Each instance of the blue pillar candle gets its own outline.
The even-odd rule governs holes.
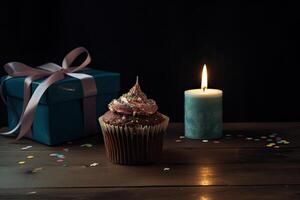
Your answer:
[[[185,91],[184,95],[185,101],[184,108],[185,106],[185,137],[192,139],[213,139],[222,137],[223,128],[222,105],[222,91],[215,89],[207,89],[207,77],[206,66],[204,66],[202,77],[202,89],[194,89]]]

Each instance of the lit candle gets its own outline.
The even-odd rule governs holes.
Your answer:
[[[211,139],[218,138],[222,136],[223,125],[222,112],[222,90],[210,89],[207,87],[208,83],[208,79],[206,65],[204,65],[202,72],[201,89],[194,89],[185,91],[185,137],[193,139]]]

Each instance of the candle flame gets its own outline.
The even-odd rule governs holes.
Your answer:
[[[207,71],[206,64],[204,64],[202,72],[201,86],[201,90],[202,88],[205,92],[205,89],[207,89],[208,82],[207,79]]]

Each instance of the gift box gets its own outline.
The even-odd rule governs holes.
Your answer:
[[[70,70],[68,71],[62,67],[58,70],[47,76],[32,81],[29,90],[31,94],[31,99],[36,97],[34,93],[36,90],[40,90],[39,86],[44,83],[45,85],[45,79],[60,78],[60,80],[56,81],[52,84],[45,90],[34,108],[35,109],[29,133],[23,135],[44,144],[50,145],[54,145],[88,136],[90,134],[100,133],[100,128],[97,122],[97,118],[107,110],[107,106],[110,101],[118,96],[120,85],[120,77],[119,73],[108,72],[89,68],[80,69],[75,73],[93,79],[93,86],[97,88],[92,97],[95,102],[95,106],[87,106],[83,104],[85,98],[91,98],[85,96],[86,92],[90,88],[84,86],[80,78],[72,77],[75,74]],[[24,90],[25,78],[16,76],[9,79],[2,77],[2,92],[7,105],[8,115],[8,127],[11,129],[15,128],[19,122],[28,123],[28,119],[20,120],[21,116],[26,115],[22,118],[29,118],[30,114],[26,113],[23,108],[24,99],[26,95]],[[95,130],[88,133],[87,120],[93,120],[91,124],[95,124]],[[87,119],[85,114],[92,111],[95,116]],[[20,127],[14,134],[21,135]],[[63,78],[59,76],[64,73]],[[31,106],[30,101],[27,107]],[[50,75],[54,76],[49,78]]]
[[[67,77],[64,79],[57,82],[48,88],[39,102],[35,115],[31,130],[31,138],[37,141],[49,145],[55,145],[67,141],[84,137],[83,108],[82,104],[83,92],[80,81],[78,79],[71,77]],[[82,73],[93,76],[97,86],[96,109],[97,116],[102,115],[107,110],[107,106],[110,101],[118,96],[120,82],[118,73],[109,72],[92,69],[87,69],[82,71]],[[8,80],[3,83],[4,94],[7,99],[8,121],[8,125],[10,129],[14,128],[17,124],[22,113],[23,97],[24,77],[22,78],[13,78]],[[34,91],[43,80],[43,79],[32,82],[32,91]],[[99,132],[101,128],[97,127],[97,132]],[[89,120],[98,120],[96,118]]]

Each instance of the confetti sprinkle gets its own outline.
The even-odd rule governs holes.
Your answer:
[[[213,141],[213,143],[218,144],[221,142],[219,141]]]
[[[62,151],[69,152],[69,149],[67,148],[62,148]]]
[[[277,133],[272,133],[274,134],[270,134],[269,137],[272,138],[276,137]]]
[[[86,147],[90,148],[94,145],[87,143],[86,144],[82,144],[81,147]]]
[[[278,141],[282,140],[282,138],[280,137],[276,137],[275,140]]]
[[[281,140],[276,142],[279,144],[283,144],[286,145],[290,143],[289,141],[285,140]]]
[[[62,159],[66,158],[65,157],[63,154],[59,154],[55,157]]]
[[[289,141],[284,140],[283,143],[284,144],[286,145],[290,143]]]
[[[270,143],[265,146],[267,147],[272,147],[276,145],[275,143]]]
[[[253,140],[253,138],[251,137],[247,137],[246,140]]]
[[[262,136],[259,138],[263,139],[267,139],[267,136]]]
[[[29,155],[25,158],[29,159],[33,159],[35,157],[33,155]]]
[[[55,161],[58,162],[61,163],[59,162],[64,162],[64,159],[59,159]]]
[[[178,138],[183,139],[185,138],[185,136],[181,136]]]
[[[204,143],[207,143],[209,141],[205,139],[201,141]]]
[[[38,193],[36,191],[32,191],[25,194],[29,195],[32,195]]]
[[[231,137],[233,135],[229,134],[224,135],[227,137]]]
[[[259,138],[255,138],[254,141],[260,141],[260,139]]]
[[[175,141],[176,143],[180,143],[182,141],[180,139],[176,139]]]
[[[164,171],[169,171],[170,169],[171,168],[167,168],[167,167],[162,170]]]
[[[62,154],[56,153],[52,153],[48,155],[51,157],[55,157],[60,159],[64,159],[66,157]]]
[[[32,146],[28,145],[30,146],[23,147],[20,149],[25,150],[32,148]]]
[[[32,173],[37,173],[37,172],[42,170],[44,168],[41,167],[39,167],[34,169],[33,168]]]
[[[18,163],[19,165],[23,165],[27,162],[25,161],[19,161]]]
[[[270,138],[266,140],[269,142],[272,142],[274,140]]]
[[[63,167],[68,167],[68,164],[63,164]]]
[[[99,165],[99,163],[94,163],[90,164],[90,167],[94,167]]]
[[[276,149],[280,148],[280,146],[276,145],[273,147]]]
[[[241,138],[242,137],[244,137],[244,135],[240,134],[236,135]]]

